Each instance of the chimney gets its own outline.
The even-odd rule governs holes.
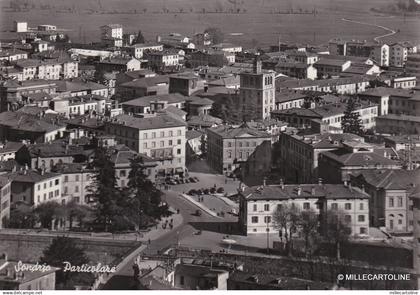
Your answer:
[[[348,184],[346,180],[344,181],[344,185],[346,188]]]
[[[322,178],[318,178],[318,185],[322,185]]]
[[[284,189],[284,182],[282,178],[280,180],[280,188],[283,189]]]
[[[41,175],[44,175],[45,173],[45,168],[42,168],[41,171]]]
[[[361,189],[364,193],[365,192],[365,188],[364,184],[362,184]]]
[[[264,177],[263,181],[263,185],[265,188],[266,184],[266,179],[267,181],[266,177]]]
[[[311,191],[311,195],[314,196],[315,196],[315,188],[316,187],[312,186]]]
[[[297,189],[297,195],[300,196],[302,191],[302,187],[301,189],[300,185]]]

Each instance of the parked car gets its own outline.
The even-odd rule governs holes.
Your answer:
[[[188,195],[196,195],[197,193],[198,192],[194,189],[191,189],[188,193]]]
[[[219,187],[216,191],[218,193],[224,193],[224,188],[223,187]]]
[[[184,184],[185,182],[183,178],[182,178],[178,179],[178,180],[180,184]]]
[[[195,177],[192,178],[195,179],[196,182],[199,182],[199,178]]]
[[[189,178],[190,182],[194,183],[198,182],[192,177]]]
[[[197,209],[195,213],[196,216],[201,216],[202,214],[201,210]]]
[[[184,179],[185,183],[190,183],[190,182],[189,178],[186,178]]]

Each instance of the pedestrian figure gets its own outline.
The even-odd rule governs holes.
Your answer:
[[[139,272],[139,267],[135,262],[132,267],[133,269],[134,274],[134,278],[138,278],[140,271]]]
[[[150,246],[151,242],[150,237],[148,240],[148,243]]]

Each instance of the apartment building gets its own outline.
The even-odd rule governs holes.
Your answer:
[[[420,117],[416,116],[400,114],[389,114],[387,115],[378,117],[376,123],[376,132],[384,134],[420,134]]]
[[[131,46],[130,49],[129,49],[132,55],[133,56],[137,59],[142,59],[146,53],[150,52],[163,51],[163,46],[162,44],[144,43],[139,43]]]
[[[114,135],[119,143],[124,144],[140,154],[144,154],[156,161],[158,165],[156,167],[158,176],[173,175],[183,176],[185,172],[185,154],[186,132],[186,122],[172,115],[157,113],[152,115],[119,115],[114,117],[105,123],[105,132],[109,134]]]
[[[240,167],[242,163],[246,162],[260,145],[267,141],[271,144],[271,135],[266,132],[251,128],[245,123],[236,128],[231,126],[223,125],[216,127],[207,129],[207,161],[211,167],[220,173],[226,174],[230,174]],[[262,161],[261,165],[265,165]]]
[[[358,188],[354,188],[341,184],[294,184],[286,185],[281,183],[280,185],[265,185],[257,187],[253,187],[243,188],[239,190],[240,209],[239,210],[239,223],[243,232],[247,234],[258,234],[277,233],[273,220],[273,214],[283,206],[287,205],[294,205],[299,211],[314,210],[319,216],[319,221],[321,229],[328,210],[336,210],[344,213],[344,218],[348,223],[352,235],[357,236],[369,236],[369,195]]]
[[[290,127],[305,128],[310,128],[314,125],[314,121],[320,122],[320,124],[326,125],[338,129],[342,128],[341,124],[346,107],[346,101],[340,102],[326,103],[312,109],[300,108],[301,107],[279,110],[275,110],[271,112],[271,117],[288,123]],[[355,112],[359,113],[363,128],[366,130],[375,127],[378,114],[378,105],[363,101],[358,101]]]
[[[92,186],[95,175],[95,171],[89,167],[85,164],[79,163],[62,163],[55,166],[53,170],[54,172],[62,175],[61,189],[62,195],[61,202],[65,204],[65,203],[74,202],[81,205],[89,205],[93,200],[89,200],[90,189]]]
[[[318,158],[319,175],[326,183],[342,183],[350,181],[351,175],[356,175],[365,171],[370,170],[381,171],[402,169],[402,164],[398,157],[396,151],[390,148],[386,149],[375,149],[372,145],[357,141],[347,141],[343,143],[343,147],[338,149],[324,152],[321,153]]]
[[[357,175],[351,176],[351,182],[353,185],[363,189],[370,195],[370,226],[385,228],[387,232],[394,234],[403,233],[407,234],[413,232],[413,201],[409,198],[416,188],[420,178],[420,170],[391,170],[383,171],[372,170],[365,171]]]
[[[35,206],[50,201],[54,201],[61,204],[66,202],[62,197],[62,178],[61,174],[48,172],[25,169],[19,171],[6,174],[11,180],[11,200],[12,206],[17,206],[20,204],[24,204],[28,206]]]
[[[145,57],[147,58],[150,67],[152,68],[159,69],[165,67],[174,67],[179,66],[180,62],[180,59],[179,52],[175,50],[166,50],[164,51],[152,51],[147,53]]]
[[[389,66],[390,55],[389,51],[389,46],[386,44],[372,42],[353,40],[349,41],[340,39],[334,39],[329,41],[329,50],[331,54],[340,55],[352,56],[365,57],[369,57],[379,65],[385,67]]]
[[[74,61],[70,59],[62,58],[55,59],[47,59],[43,60],[29,59],[24,59],[16,61],[15,67],[22,72],[22,80],[30,80],[39,79],[54,80],[75,78],[78,77],[78,61]]]
[[[278,144],[280,149],[278,155],[278,162],[273,164],[280,168],[281,172],[286,178],[285,180],[291,183],[314,183],[318,181],[319,175],[318,166],[319,156],[321,152],[336,150],[343,147],[345,142],[350,141],[355,141],[364,142],[364,138],[350,133],[344,133],[338,134],[334,133],[312,134],[298,133],[295,131],[288,131],[281,133]]]
[[[11,181],[8,177],[0,176],[0,229],[1,229],[5,228],[10,217],[11,189]]]
[[[415,76],[418,78],[420,78],[420,53],[413,53],[415,54],[410,54],[407,56],[406,67],[405,65],[406,74],[410,75]]]
[[[105,44],[110,45],[108,46],[122,47],[123,43],[123,29],[122,25],[118,24],[108,24],[110,25],[105,25],[100,27],[101,35],[101,41]]]
[[[409,42],[405,41],[407,42],[399,42],[393,43],[389,45],[390,59],[389,64],[390,66],[399,67],[404,67],[407,61],[407,58],[409,54],[417,53],[417,46],[414,45]]]

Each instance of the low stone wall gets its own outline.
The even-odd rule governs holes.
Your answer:
[[[52,236],[41,236],[34,234],[8,234],[0,233],[0,254],[7,253],[9,259],[17,261],[21,260],[25,262],[38,262],[42,256],[45,249],[51,244],[54,237]],[[141,245],[141,242],[129,241],[124,241],[104,239],[92,239],[72,238],[77,240],[77,244],[84,249],[86,254],[92,262],[96,262],[109,263],[107,264],[117,263],[126,255]]]

